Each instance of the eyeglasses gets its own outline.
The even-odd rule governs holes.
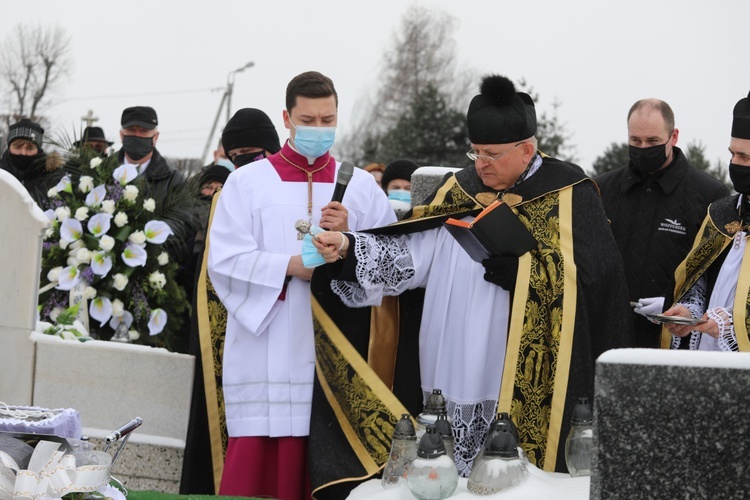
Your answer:
[[[510,152],[518,146],[525,143],[527,141],[523,141],[516,144],[511,148],[505,152],[495,156],[491,156],[481,155],[477,153],[474,149],[472,149],[466,153],[467,157],[473,161],[477,161],[478,159],[482,159],[490,163],[493,163],[501,158]]]

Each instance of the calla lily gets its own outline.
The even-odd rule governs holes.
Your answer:
[[[110,300],[105,297],[97,297],[90,302],[89,313],[90,317],[95,319],[100,322],[100,326],[103,326],[112,316],[112,305]]]
[[[109,322],[109,326],[115,331],[121,323],[125,324],[127,329],[129,329],[133,322],[133,315],[128,311],[123,311],[123,314],[120,316],[113,316]]]
[[[66,192],[72,194],[73,190],[70,178],[66,174],[58,183],[55,188],[56,188],[57,192]]]
[[[100,205],[105,198],[106,194],[106,189],[104,184],[97,186],[91,191],[87,195],[85,201],[85,205],[92,207],[96,207]]]
[[[54,288],[67,291],[72,289],[80,282],[81,278],[80,273],[77,267],[73,266],[69,266],[62,269],[59,274],[59,284]]]
[[[165,242],[169,235],[172,235],[173,233],[169,225],[162,221],[153,220],[146,223],[144,230],[147,242],[155,244],[161,244]]]
[[[54,222],[56,219],[56,217],[55,213],[52,209],[48,209],[44,211],[45,216],[49,219],[50,222]]]
[[[107,276],[112,268],[112,258],[108,256],[106,252],[102,251],[94,251],[92,255],[91,262],[91,268],[94,274],[103,277]]]
[[[89,231],[93,236],[97,237],[101,237],[109,231],[112,215],[104,213],[99,213],[90,218],[87,227]]]
[[[154,309],[151,313],[149,323],[148,322],[149,334],[152,336],[156,335],[162,332],[162,331],[166,325],[168,317],[166,312],[162,309]]]
[[[112,175],[113,179],[119,182],[123,186],[127,184],[138,176],[138,171],[135,165],[126,163],[115,169]]]
[[[62,223],[60,231],[60,235],[61,239],[67,243],[71,243],[81,238],[83,233],[81,222],[73,218],[66,218]]]
[[[143,266],[145,265],[147,258],[147,252],[142,248],[136,245],[130,244],[125,249],[121,255],[122,261],[130,267]]]

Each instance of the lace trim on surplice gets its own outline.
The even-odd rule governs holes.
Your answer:
[[[403,235],[395,236],[389,236],[362,234],[353,234],[355,241],[353,249],[357,262],[355,273],[358,283],[336,280],[331,281],[331,288],[341,299],[344,304],[350,307],[359,307],[380,305],[383,295],[397,295],[407,290],[411,279],[416,275],[412,257],[408,245],[408,236]]]

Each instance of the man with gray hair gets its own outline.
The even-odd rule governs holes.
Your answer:
[[[729,194],[728,189],[724,184],[691,165],[677,144],[679,135],[672,109],[666,102],[656,99],[642,99],[633,104],[627,115],[629,164],[618,169],[599,175],[595,179],[601,191],[605,211],[611,222],[611,228],[623,259],[630,301],[637,304],[633,316],[636,347],[658,347],[660,326],[648,320],[644,315],[662,313],[663,298],[677,266],[688,253],[710,203]]]

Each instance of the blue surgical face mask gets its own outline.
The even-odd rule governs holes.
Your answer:
[[[411,202],[411,195],[410,191],[405,190],[401,189],[393,189],[388,192],[388,199],[391,200],[401,201],[410,204]]]
[[[295,147],[299,153],[305,156],[317,158],[324,155],[334,145],[336,127],[295,126],[290,119],[290,122],[295,129],[295,135],[293,141]]]
[[[231,160],[230,160],[226,158],[218,158],[220,159],[216,160],[216,165],[218,165],[226,168],[227,169],[231,172],[235,170],[235,167]]]

